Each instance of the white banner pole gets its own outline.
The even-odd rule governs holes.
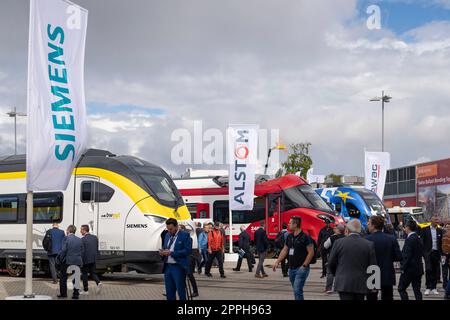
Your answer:
[[[233,237],[232,230],[233,226],[232,219],[232,211],[229,207],[229,253],[232,254],[233,252],[233,240],[232,235]]]

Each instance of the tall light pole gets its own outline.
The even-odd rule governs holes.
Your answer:
[[[382,152],[384,152],[384,105],[385,103],[389,103],[392,98],[392,97],[389,96],[384,94],[384,91],[382,91],[382,96],[380,97],[375,97],[369,100],[372,101],[381,101],[382,103]]]
[[[265,174],[266,176],[269,163],[269,159],[273,150],[286,150],[286,146],[282,144],[277,144],[276,146],[269,149],[268,154],[267,160],[265,166],[264,174]]]
[[[17,116],[26,116],[26,114],[24,113],[18,113],[16,110],[16,106],[15,108],[14,106],[13,111],[7,113],[8,116],[9,114],[9,117],[13,117],[14,119],[14,155],[17,155]]]

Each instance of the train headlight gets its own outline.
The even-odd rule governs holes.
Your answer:
[[[159,216],[153,215],[146,215],[144,216],[151,220],[152,220],[156,223],[162,224],[163,223],[167,220],[167,218]]]

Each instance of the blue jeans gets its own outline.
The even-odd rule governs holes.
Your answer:
[[[301,267],[294,269],[289,269],[289,278],[291,283],[294,290],[295,300],[304,300],[303,289],[307,278],[308,278],[310,271],[310,267],[308,266],[307,268]]]
[[[177,264],[171,264],[167,263],[165,272],[164,276],[166,292],[167,300],[176,300],[176,294],[177,292],[180,300],[186,300],[186,273],[183,267]]]
[[[200,249],[201,254],[202,258],[201,262],[198,268],[200,273],[201,270],[206,264],[209,258],[209,254],[207,249]]]

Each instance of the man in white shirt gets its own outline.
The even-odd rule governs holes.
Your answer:
[[[423,256],[425,261],[426,273],[425,271],[426,281],[426,289],[424,294],[427,295],[431,293],[435,294],[439,294],[437,290],[437,285],[440,272],[440,268],[442,252],[442,237],[443,235],[442,228],[439,227],[440,219],[439,215],[434,215],[431,219],[431,225],[427,227],[422,229],[421,233],[421,237],[423,241]]]

